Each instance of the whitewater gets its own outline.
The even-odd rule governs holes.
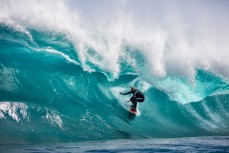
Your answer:
[[[229,130],[229,53],[229,23],[228,1],[173,1],[127,0],[107,1],[103,0],[95,1],[49,0],[0,0],[0,144],[57,143],[93,141],[108,143],[112,140],[112,144],[116,145],[123,144],[122,140],[129,139],[137,140],[146,139],[162,142],[166,139],[177,138],[195,137],[202,142],[202,137],[211,136],[207,141],[216,136],[223,136],[219,138],[223,143],[228,142]],[[130,104],[126,102],[131,96],[123,96],[118,93],[129,91],[131,86],[135,86],[145,94],[145,101],[137,106],[140,113],[136,116],[128,112]],[[178,139],[172,139],[168,144],[176,143]],[[228,151],[228,145],[224,145],[224,151]],[[145,149],[136,151],[150,151]],[[191,142],[196,139],[186,140]],[[97,145],[92,143],[93,148]]]

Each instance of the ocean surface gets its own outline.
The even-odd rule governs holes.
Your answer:
[[[229,37],[228,28],[225,20],[229,14],[225,5],[212,2],[208,4],[209,8],[197,2],[190,3],[190,6],[196,6],[199,12],[202,5],[199,19],[195,18],[192,10],[185,10],[167,0],[165,5],[159,2],[144,1],[145,5],[136,1],[112,1],[107,3],[103,1],[87,3],[70,1],[37,1],[33,0],[20,2],[11,0],[7,1],[0,0],[0,138],[1,150],[18,149],[22,152],[47,152],[51,151],[66,152],[74,150],[93,152],[120,152],[175,151],[186,152],[189,148],[191,152],[201,151],[220,152],[228,152],[229,120],[229,79],[228,59]],[[130,103],[125,102],[131,95],[120,96],[119,92],[129,91],[131,86],[135,86],[145,94],[145,101],[138,104],[138,115],[129,114]],[[217,13],[212,16],[211,8],[215,9]],[[185,7],[189,6],[189,2],[181,2]],[[137,13],[138,8],[144,8],[145,11]],[[214,18],[214,23],[206,28],[205,24],[213,23]],[[153,15],[148,14],[154,7]],[[137,18],[132,20],[133,15]],[[184,20],[189,17],[189,21]]]
[[[113,153],[118,152],[122,153],[133,152],[137,153],[146,152],[185,152],[183,153],[192,152],[203,152],[210,153],[214,152],[214,153],[218,152],[222,153],[223,152],[229,152],[228,144],[229,138],[227,137],[222,137],[219,136],[215,137],[198,137],[180,138],[158,139],[150,139],[128,140],[120,140],[98,141],[92,141],[76,143],[60,143],[48,144],[18,145],[10,144],[12,145],[1,145],[0,152],[7,152],[12,153],[10,152],[24,153],[31,152],[36,153],[41,152],[43,153],[58,152],[62,153],[67,152],[87,152],[91,153],[98,152],[108,152]]]

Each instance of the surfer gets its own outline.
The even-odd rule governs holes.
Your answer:
[[[133,85],[131,88],[131,91],[125,93],[121,92],[119,93],[122,95],[132,94],[131,93],[133,94],[131,98],[126,102],[130,102],[130,101],[132,102],[131,111],[135,111],[136,113],[137,103],[138,102],[143,102],[144,100],[144,95],[139,89],[135,89],[135,88]]]

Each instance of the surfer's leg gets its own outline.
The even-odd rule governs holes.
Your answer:
[[[132,106],[131,105],[132,109],[136,110],[137,106],[137,101],[133,98],[132,97],[131,101],[133,105]]]
[[[144,100],[144,98],[135,98],[137,102],[143,102]]]

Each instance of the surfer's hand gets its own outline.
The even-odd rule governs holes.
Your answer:
[[[121,95],[124,95],[122,94],[124,93],[120,92]]]
[[[128,102],[130,102],[130,100],[125,101]]]

